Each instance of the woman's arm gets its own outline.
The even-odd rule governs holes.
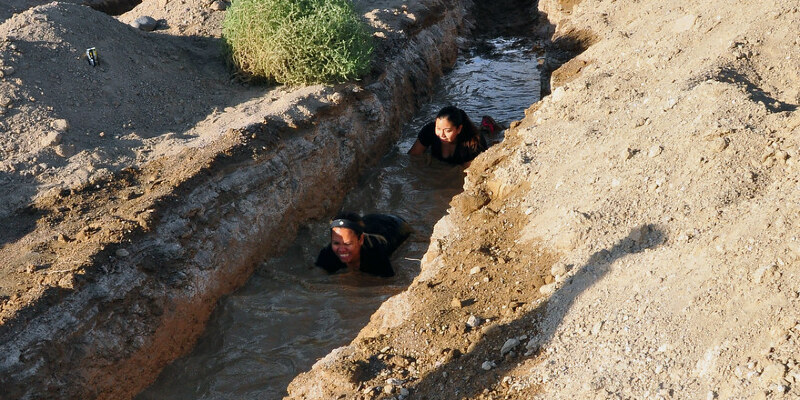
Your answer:
[[[409,150],[408,149],[408,154],[411,155],[420,155],[424,153],[427,147],[422,144],[418,138]]]

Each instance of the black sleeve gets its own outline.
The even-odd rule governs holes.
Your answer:
[[[328,272],[333,273],[341,269],[346,267],[338,258],[334,253],[330,245],[328,245],[320,251],[316,261],[315,265],[320,267],[324,269]]]
[[[387,250],[389,257],[411,234],[414,230],[403,218],[390,214],[367,214],[362,217],[365,227],[365,232],[382,236],[387,240]]]
[[[388,251],[384,245],[378,245],[368,248],[366,246],[362,248],[362,254],[360,270],[363,272],[382,277],[391,277],[395,274],[391,265]]]
[[[433,144],[435,140],[438,140],[435,133],[435,121],[432,121],[424,126],[419,132],[417,138],[423,146],[429,147]]]

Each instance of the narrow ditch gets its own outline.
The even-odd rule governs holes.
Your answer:
[[[170,398],[275,398],[286,395],[286,386],[298,374],[309,369],[314,362],[335,348],[349,343],[383,301],[405,289],[419,272],[419,260],[427,249],[432,227],[445,213],[451,198],[461,191],[464,175],[461,169],[422,157],[410,157],[404,154],[414,141],[419,128],[432,118],[441,107],[452,104],[462,107],[477,124],[483,115],[490,115],[504,126],[523,117],[525,109],[540,98],[539,54],[528,38],[506,37],[478,40],[474,46],[461,53],[452,71],[445,75],[433,90],[434,95],[410,120],[403,124],[400,138],[375,166],[364,173],[343,201],[342,208],[362,213],[387,212],[399,215],[412,223],[417,233],[394,254],[393,261],[398,274],[392,279],[372,278],[357,274],[328,275],[313,265],[316,253],[328,240],[326,220],[314,222],[300,230],[296,240],[284,254],[263,261],[245,286],[220,302],[192,353],[165,368],[156,382],[136,397],[140,400]],[[501,133],[488,139],[494,143],[503,140]]]

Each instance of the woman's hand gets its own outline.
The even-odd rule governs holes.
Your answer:
[[[410,149],[408,150],[407,154],[412,155],[420,155],[424,153],[427,147],[425,146],[417,139]]]

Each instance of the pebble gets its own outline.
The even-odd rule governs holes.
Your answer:
[[[763,371],[760,377],[763,383],[770,384],[772,383],[777,384],[782,384],[783,378],[787,371],[787,367],[780,363],[776,362],[772,362],[764,367]]]
[[[213,2],[208,6],[213,10],[218,11],[223,11],[227,9],[227,4],[224,2],[220,0],[216,0]]]
[[[481,272],[482,268],[483,267],[477,266],[475,267],[473,267],[469,272],[470,275],[473,275],[478,273]]]
[[[500,351],[501,356],[502,356],[514,349],[514,348],[520,344],[519,340],[515,338],[511,338],[506,341],[503,345]]]
[[[766,278],[770,278],[774,274],[777,269],[777,265],[773,263],[762,267],[757,270],[753,272],[753,280],[758,284],[762,283]]]
[[[552,102],[556,103],[563,99],[565,95],[565,91],[564,87],[558,87],[552,92],[551,96]]]
[[[90,230],[85,228],[76,234],[76,238],[79,242],[83,242],[89,239],[91,235],[91,231]]]
[[[780,384],[772,384],[774,385],[770,385],[769,389],[773,392],[777,393],[782,394],[786,393],[788,391],[788,387],[784,385]]]
[[[552,283],[541,286],[539,289],[539,292],[544,295],[549,295],[553,294],[556,290],[556,283]]]
[[[592,335],[597,335],[600,331],[602,328],[604,324],[604,321],[597,321],[593,326],[591,330]]]
[[[712,149],[718,152],[720,152],[726,149],[728,145],[728,141],[724,138],[722,137],[718,137],[713,140],[711,145]]]
[[[659,145],[653,145],[648,151],[648,158],[652,158],[656,157],[662,153],[663,149],[663,147]]]
[[[119,257],[128,257],[130,254],[127,250],[123,248],[120,248],[116,250],[115,254]]]
[[[457,309],[462,307],[463,305],[463,304],[461,300],[457,298],[453,298],[451,302],[451,307]]]
[[[470,315],[466,323],[470,328],[475,328],[479,326],[482,322],[480,318],[473,315]]]
[[[389,385],[397,386],[401,386],[403,383],[402,381],[396,378],[389,378],[386,380],[386,384]]]
[[[66,132],[69,128],[69,122],[65,119],[57,119],[51,122],[51,128],[57,131],[58,132]]]
[[[152,31],[156,29],[158,22],[153,18],[149,16],[140,16],[130,25],[133,27],[145,31]]]
[[[410,393],[408,389],[401,387],[399,391],[399,394],[402,396],[408,396]]]
[[[551,268],[551,275],[556,276],[563,275],[567,273],[567,267],[564,263],[560,263],[553,265]]]
[[[70,157],[75,154],[75,147],[73,144],[63,145],[65,144],[60,144],[54,147],[55,154],[61,157],[65,158]]]
[[[63,136],[60,132],[54,131],[50,131],[49,133],[40,139],[40,145],[43,147],[50,147],[58,145],[61,141]]]
[[[58,282],[58,286],[62,288],[70,289],[74,288],[75,282],[74,275],[70,274],[69,274],[61,278]]]
[[[487,371],[492,369],[492,368],[496,367],[496,364],[494,362],[490,361],[486,360],[488,361],[484,361],[481,366],[482,369]]]

